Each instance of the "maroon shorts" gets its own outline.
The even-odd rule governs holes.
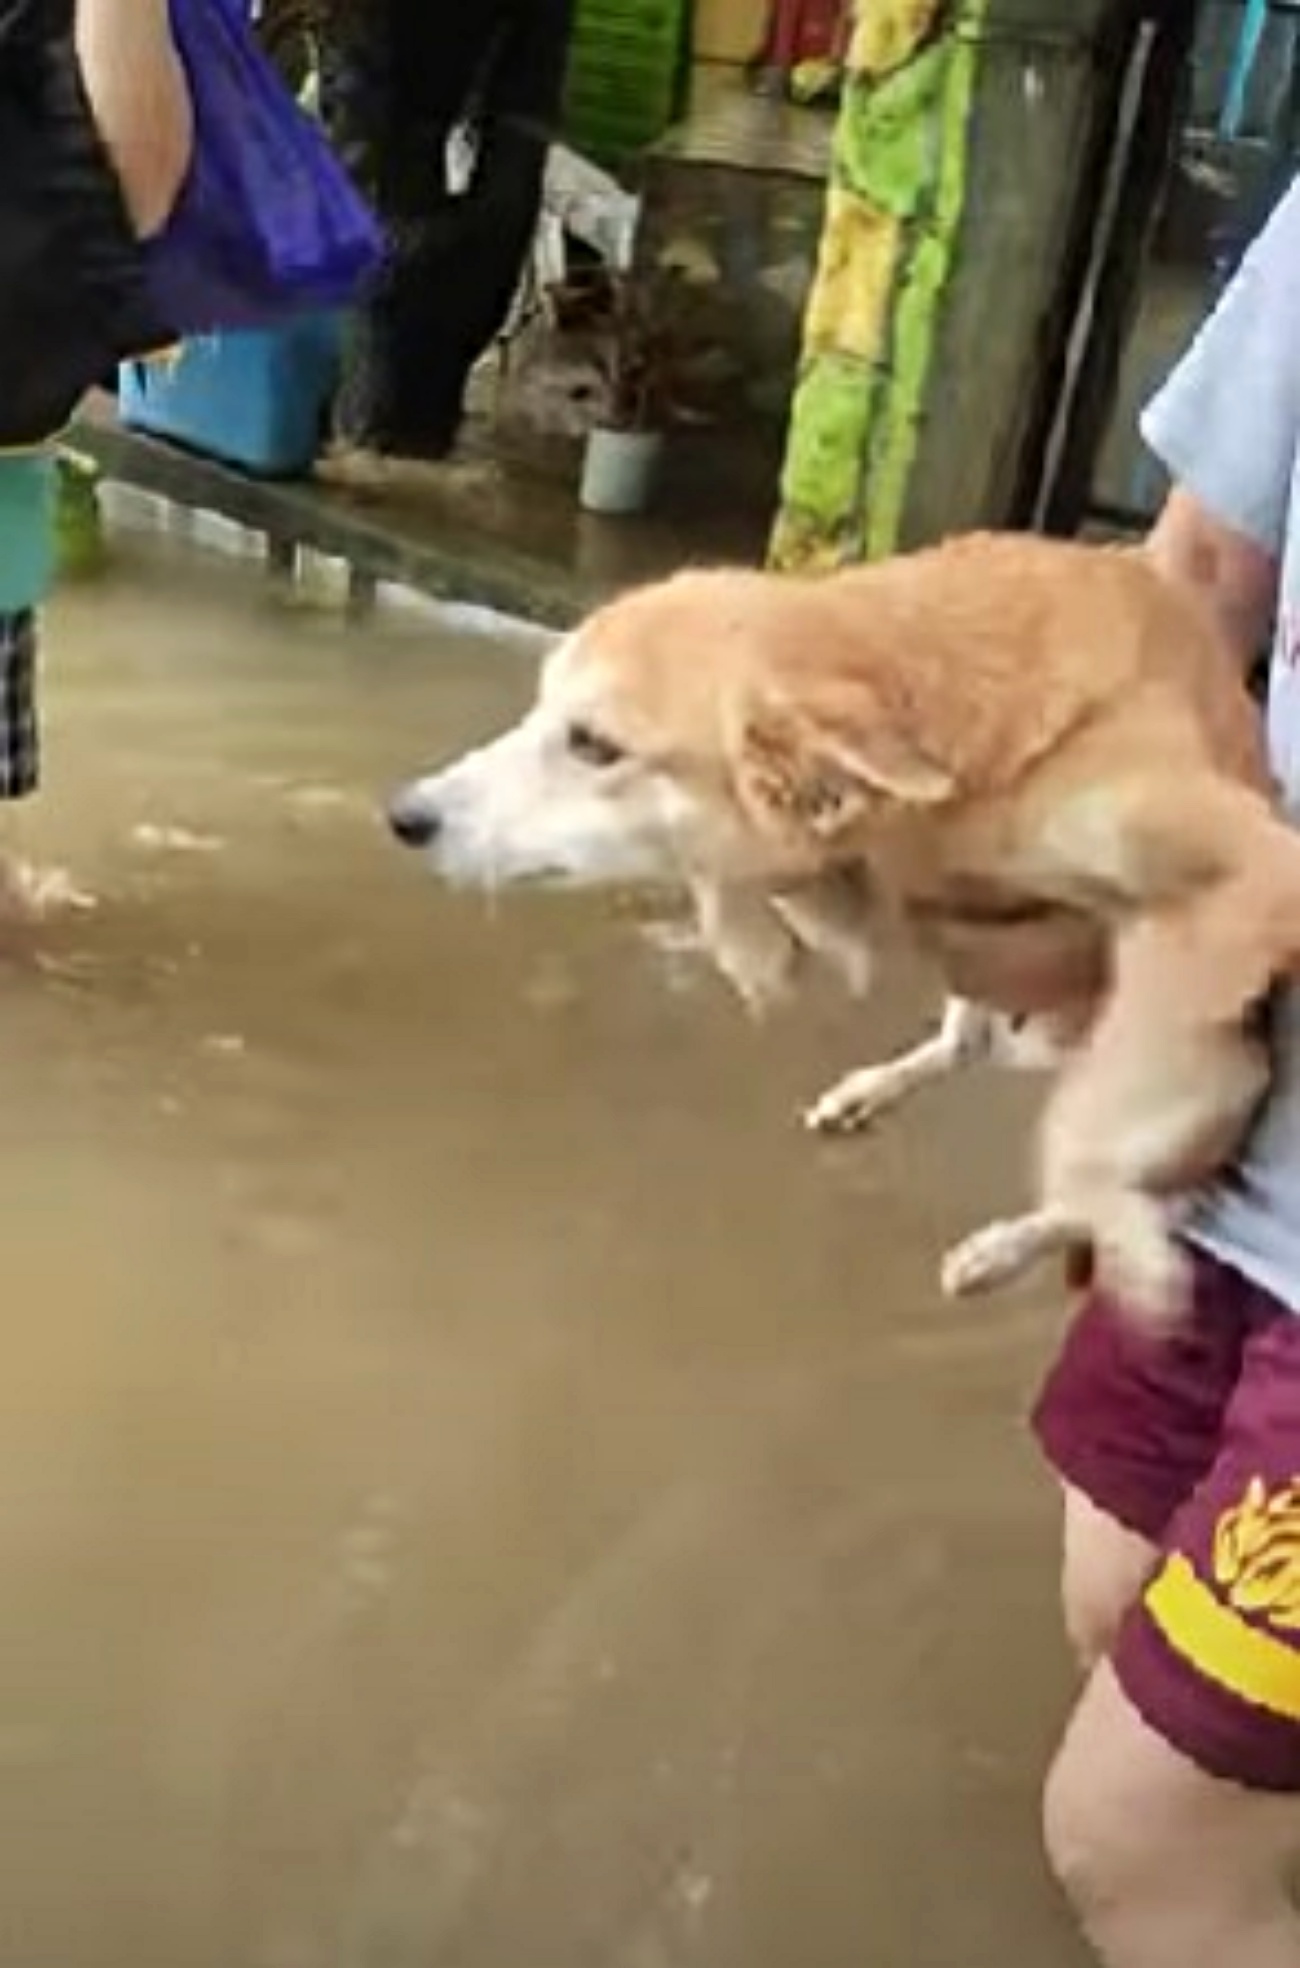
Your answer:
[[[1228,1267],[1198,1254],[1194,1317],[1185,1329],[1164,1340],[1142,1335],[1100,1296],[1085,1301],[1038,1403],[1034,1424],[1047,1457],[1064,1480],[1160,1550],[1152,1581],[1121,1627],[1113,1664],[1129,1700],[1156,1731],[1208,1773],[1254,1789],[1300,1792],[1300,1319]]]

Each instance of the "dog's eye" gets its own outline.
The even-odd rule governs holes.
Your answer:
[[[569,725],[566,735],[567,747],[572,756],[584,764],[600,769],[607,769],[621,762],[626,756],[626,750],[587,723],[575,722]]]

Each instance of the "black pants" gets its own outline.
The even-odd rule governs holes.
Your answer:
[[[338,410],[340,433],[350,441],[404,456],[440,456],[452,446],[460,423],[468,373],[505,322],[536,223],[547,150],[560,106],[574,0],[335,0],[323,61],[323,107],[336,143],[392,231],[391,259],[359,319]],[[470,112],[480,136],[479,162],[468,193],[452,197],[444,168],[447,139]]]

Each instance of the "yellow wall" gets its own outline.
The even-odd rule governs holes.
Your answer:
[[[768,11],[767,0],[695,0],[694,51],[697,60],[742,63],[748,61],[760,48],[763,42]]]

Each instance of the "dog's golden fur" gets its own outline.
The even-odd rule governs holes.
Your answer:
[[[551,871],[585,879],[678,875],[692,890],[719,963],[755,996],[775,986],[799,947],[833,955],[849,970],[879,906],[910,920],[954,994],[1009,1013],[1045,1016],[1071,1048],[1045,1112],[1039,1209],[966,1248],[951,1281],[966,1286],[1008,1275],[1038,1253],[1087,1241],[1113,1284],[1141,1311],[1165,1313],[1177,1299],[1178,1263],[1154,1197],[1197,1183],[1233,1149],[1264,1089],[1267,1066],[1250,1027],[1255,1008],[1300,954],[1300,846],[1274,808],[1258,717],[1235,663],[1194,601],[1163,579],[1141,552],[985,534],[866,568],[805,580],[734,570],[692,572],[624,596],[594,613],[549,661],[537,707],[513,735],[410,790],[439,830],[435,854],[447,871],[475,878]]]
[[[1269,782],[1257,717],[1234,666],[1205,619],[1134,550],[1075,547],[1013,535],[968,537],[934,550],[806,581],[721,569],[688,574],[620,598],[591,617],[572,646],[574,675],[597,687],[604,717],[638,755],[668,750],[697,771],[712,768],[736,791],[762,834],[798,869],[860,846],[877,880],[899,898],[940,897],[951,883],[1021,888],[1083,906],[1159,899],[1220,864],[1225,848],[1218,823],[1190,797],[1189,770],[1204,787],[1227,779],[1267,796]]]

